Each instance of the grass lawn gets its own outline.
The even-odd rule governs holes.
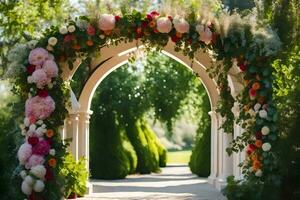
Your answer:
[[[191,150],[182,150],[180,151],[169,151],[167,157],[168,155],[167,159],[167,163],[170,164],[188,164],[189,160],[190,160]]]

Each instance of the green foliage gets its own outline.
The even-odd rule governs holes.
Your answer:
[[[148,142],[149,145],[153,145],[152,149],[157,149],[157,154],[156,161],[157,159],[159,163],[159,167],[164,167],[166,166],[167,158],[167,150],[162,144],[159,140],[159,139],[147,123],[143,122],[141,125],[141,128],[147,138]]]
[[[124,150],[129,160],[130,164],[130,169],[129,174],[132,174],[136,172],[137,165],[138,159],[135,151],[134,148],[130,142],[126,134],[122,134],[122,135],[124,138],[122,139],[123,145]]]
[[[138,172],[142,174],[147,174],[153,172],[158,172],[159,170],[159,156],[158,151],[156,145],[143,130],[142,127],[143,121],[138,120],[134,123],[128,125],[125,129],[126,132],[128,137],[136,152],[138,159],[137,167],[136,172]]]
[[[60,172],[63,177],[65,177],[65,181],[64,190],[65,197],[69,197],[71,193],[75,193],[76,195],[80,197],[84,196],[87,190],[86,186],[86,182],[88,181],[89,174],[86,168],[85,163],[85,158],[81,158],[80,160],[76,162],[76,161],[71,153],[70,153],[65,156],[63,166]]]
[[[119,179],[124,178],[132,171],[133,159],[134,155],[129,156],[127,155],[133,151],[125,151],[126,145],[123,145],[124,138],[120,133],[120,128],[115,124],[116,118],[115,114],[109,111],[102,115],[95,109],[95,115],[91,121],[90,146],[90,165],[91,175],[93,178],[104,179]],[[99,124],[100,122],[100,126],[95,126],[95,124]]]
[[[202,106],[201,104],[202,112],[200,113],[199,120],[199,124],[197,132],[197,135],[194,148],[193,147],[192,153],[190,159],[189,166],[191,170],[193,173],[199,175],[197,176],[205,177],[209,176],[210,172],[210,167],[211,161],[210,163],[211,155],[210,157],[211,147],[211,129],[210,116],[207,114],[210,110],[210,104],[209,99],[206,93],[203,93],[206,95],[202,95]]]

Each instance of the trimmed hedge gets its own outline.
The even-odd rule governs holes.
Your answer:
[[[160,167],[166,167],[167,159],[167,150],[162,144],[157,136],[153,131],[150,126],[146,123],[142,123],[141,126],[142,129],[148,140],[148,143],[151,144],[153,143],[156,147],[158,155],[159,168]],[[155,149],[154,147],[153,149]]]
[[[130,164],[130,169],[129,173],[132,174],[136,172],[137,164],[138,160],[137,155],[134,149],[134,148],[130,142],[126,134],[123,131],[122,138],[123,136],[122,142],[123,140],[123,147],[126,154],[129,160]]]
[[[120,129],[116,125],[115,121],[116,121],[114,114],[108,111],[105,115],[96,115],[91,121],[92,126],[90,137],[90,166],[91,174],[92,178],[101,179],[120,179],[124,178],[132,171],[131,166],[131,157],[127,154],[131,151],[126,151],[124,147],[122,137],[120,133]]]
[[[202,98],[203,99],[202,108],[203,108],[199,123],[199,126],[197,132],[197,137],[194,148],[193,148],[189,164],[190,170],[195,174],[201,177],[205,177],[209,176],[210,172],[211,150],[211,128],[210,115],[209,117],[208,113],[210,110],[210,104],[209,99],[206,93],[205,94]]]
[[[148,134],[145,134],[142,128],[142,123],[144,123],[140,120],[135,121],[137,122],[131,123],[126,127],[126,132],[128,137],[136,152],[138,159],[137,167],[136,172],[143,174],[148,174],[152,172],[158,172],[160,171],[159,164],[159,156],[157,148],[155,144],[151,140],[151,139]]]

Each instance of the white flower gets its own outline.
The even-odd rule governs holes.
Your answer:
[[[53,88],[53,84],[52,83],[48,83],[47,85],[49,89],[52,89]]]
[[[49,154],[53,156],[55,156],[55,152],[56,154],[55,149],[50,149]]]
[[[70,33],[73,33],[76,29],[74,25],[69,25],[71,26],[67,26],[69,27],[67,28]]]
[[[254,106],[254,110],[257,112],[261,107],[261,104],[260,103],[256,103]]]
[[[37,136],[42,137],[45,132],[45,129],[41,127],[40,127],[38,128],[37,128],[35,132],[37,135]]]
[[[34,132],[36,129],[36,125],[35,124],[31,124],[29,127],[29,131],[30,131]]]
[[[27,172],[24,170],[23,169],[20,173],[20,177],[21,175],[22,179],[25,179],[26,175],[27,177]]]
[[[249,113],[251,117],[255,117],[256,116],[256,112],[252,109],[249,109],[248,112]]]
[[[39,180],[38,179],[34,185],[33,190],[36,192],[42,192],[44,189],[45,185],[43,181]]]
[[[266,110],[260,110],[259,113],[260,118],[264,118],[263,119],[267,118],[268,114]]]
[[[28,76],[27,78],[27,82],[30,84],[31,83],[33,83],[33,77],[32,76]]]
[[[26,130],[22,130],[21,135],[25,136],[26,134]]]
[[[157,30],[161,33],[168,33],[170,32],[172,28],[172,24],[171,20],[167,17],[162,17],[158,19],[157,22]]]
[[[66,26],[64,26],[60,28],[59,31],[61,34],[67,34],[68,32],[68,30]]]
[[[266,126],[264,126],[261,130],[262,135],[268,135],[270,133],[270,129]]]
[[[27,45],[30,49],[36,48],[35,47],[38,42],[37,40],[32,40],[28,42]]]
[[[28,117],[25,117],[24,120],[24,124],[27,128],[30,124],[30,121]]]
[[[100,39],[104,39],[105,37],[106,36],[102,34],[98,37],[100,37]]]
[[[45,129],[46,128],[46,124],[43,124],[41,127]]]
[[[32,191],[32,187],[30,185],[29,186],[25,180],[22,182],[21,188],[22,192],[27,195],[31,195]]]
[[[262,146],[263,151],[269,151],[271,148],[271,144],[269,143],[264,143]]]
[[[262,169],[261,171],[260,169],[256,171],[255,176],[260,177],[262,176]]]
[[[204,28],[205,29],[204,25],[200,24],[199,23],[196,27],[196,31],[197,31],[199,35],[203,32],[204,32]]]
[[[31,186],[35,183],[35,179],[31,176],[29,175],[25,177],[24,181],[30,186]]]
[[[46,49],[49,51],[53,51],[54,50],[52,46],[51,45],[47,45]]]
[[[48,44],[52,46],[55,46],[56,45],[58,40],[56,40],[58,39],[54,37],[50,37],[48,40]]]
[[[189,24],[184,18],[177,16],[176,16],[173,21],[174,26],[177,32],[182,33],[182,34],[185,33],[189,32]]]
[[[36,123],[36,124],[41,125],[43,124],[43,120],[38,120]]]
[[[251,172],[255,171],[254,170],[253,167],[250,167],[249,170]]]
[[[32,167],[30,171],[30,173],[38,178],[43,179],[44,179],[44,178],[46,174],[46,168],[42,165],[38,165],[33,167]]]

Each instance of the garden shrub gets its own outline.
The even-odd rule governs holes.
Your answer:
[[[148,143],[151,144],[151,143],[155,144],[157,150],[158,156],[159,167],[165,167],[167,162],[167,150],[162,144],[157,136],[153,131],[149,125],[145,122],[143,124],[142,122],[141,128],[143,129],[144,133],[148,139]]]
[[[83,156],[77,163],[76,161],[71,153],[68,153],[64,160],[63,168],[62,168],[60,172],[63,177],[65,178],[65,182],[64,191],[65,197],[69,197],[71,194],[75,194],[80,197],[84,196],[87,190],[86,186],[88,180],[89,174],[86,168],[85,162],[85,158]]]
[[[123,137],[122,142],[124,150],[129,160],[130,165],[130,169],[129,174],[131,174],[135,173],[137,166],[137,164],[138,160],[137,155],[134,149],[134,148],[130,142],[126,134],[123,133],[122,136]]]
[[[138,172],[142,174],[148,174],[152,172],[158,172],[159,170],[158,153],[155,144],[147,142],[150,140],[148,138],[141,127],[141,122],[142,121],[138,120],[134,123],[130,123],[126,128],[126,132],[128,137],[136,152],[138,159],[137,167],[136,172]]]
[[[91,128],[92,126],[90,137],[90,166],[91,174],[92,178],[101,179],[121,179],[126,177],[130,173],[131,169],[130,159],[127,152],[125,150],[124,145],[122,145],[122,137],[120,133],[120,128],[116,126],[114,113],[108,112],[103,115],[99,115],[95,113],[96,116],[91,120]],[[99,123],[100,122],[106,122],[104,123]]]

